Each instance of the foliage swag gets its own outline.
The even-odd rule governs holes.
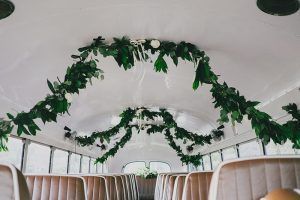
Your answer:
[[[197,145],[211,144],[211,140],[216,137],[220,137],[223,136],[222,126],[212,131],[210,135],[201,135],[194,133],[190,132],[183,128],[178,126],[172,115],[165,109],[161,109],[158,111],[153,111],[144,107],[138,108],[128,108],[120,114],[121,119],[119,123],[115,126],[105,131],[101,131],[93,132],[90,136],[76,137],[76,139],[81,146],[85,146],[94,145],[97,139],[101,142],[102,146],[104,142],[110,143],[112,137],[124,130],[125,134],[121,138],[115,145],[101,156],[102,157],[97,158],[96,162],[104,163],[109,157],[109,156],[113,157],[117,152],[121,148],[131,139],[132,135],[132,129],[136,129],[140,134],[140,130],[146,130],[146,133],[150,135],[150,134],[161,133],[165,135],[165,139],[167,140],[169,145],[176,151],[177,155],[183,163],[187,164],[191,163],[196,166],[200,165],[201,157],[200,153],[193,155],[185,154],[181,148],[180,145],[176,144],[175,140],[182,140],[184,144],[186,144],[187,148],[192,148]],[[134,120],[141,120],[150,121],[150,123],[146,123],[142,125],[134,124]],[[154,124],[153,122],[160,118],[163,120],[163,124]]]
[[[13,131],[15,125],[17,128],[17,133],[19,136],[23,134],[34,135],[40,130],[36,123],[36,119],[41,119],[44,123],[49,122],[56,122],[57,116],[67,113],[71,103],[70,96],[75,93],[79,94],[80,89],[86,88],[87,84],[92,82],[92,78],[104,78],[103,72],[97,65],[98,59],[98,55],[105,57],[111,56],[115,59],[119,66],[127,70],[133,67],[136,61],[141,61],[145,62],[151,60],[150,55],[157,56],[154,62],[154,71],[167,73],[168,69],[167,63],[165,59],[167,57],[171,58],[174,64],[178,66],[178,59],[193,62],[196,69],[194,82],[192,87],[195,91],[201,84],[207,84],[211,86],[211,91],[214,101],[213,100],[214,107],[220,109],[220,117],[218,121],[221,125],[230,121],[241,123],[245,114],[251,122],[252,127],[258,137],[267,143],[271,140],[278,144],[282,144],[288,140],[292,142],[294,148],[300,148],[300,112],[296,104],[290,104],[282,108],[291,115],[292,119],[283,124],[279,124],[272,119],[270,115],[259,110],[255,107],[260,102],[246,100],[236,89],[218,81],[218,76],[213,72],[209,63],[209,57],[201,50],[191,43],[184,42],[176,43],[169,41],[161,41],[149,39],[143,40],[131,40],[126,37],[118,38],[114,38],[114,42],[108,43],[101,37],[97,37],[90,45],[78,49],[80,54],[70,56],[76,60],[67,70],[63,81],[58,80],[53,82],[47,80],[48,86],[51,91],[46,97],[35,105],[28,111],[14,114],[7,113],[7,119],[0,119],[0,150],[7,150],[6,142],[7,143],[9,134]]]

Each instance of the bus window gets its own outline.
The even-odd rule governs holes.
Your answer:
[[[203,163],[204,169],[205,171],[210,170],[211,170],[211,166],[210,159],[209,155],[205,155],[204,157],[203,155]]]
[[[54,151],[53,160],[52,173],[58,173],[63,174],[67,173],[68,154],[68,153],[69,152],[58,149],[55,149]]]
[[[132,162],[125,165],[123,169],[123,173],[136,173],[139,169],[144,168],[146,167],[146,163],[143,161],[135,161],[137,162]]]
[[[219,151],[217,151],[212,153],[211,152],[211,156],[212,166],[214,170],[222,161],[221,156],[221,155]]]
[[[261,151],[259,146],[259,142],[258,144],[257,140],[252,140],[252,141],[244,143],[241,143],[239,146],[239,151],[240,157],[244,157],[257,156],[261,155]]]
[[[288,141],[286,142],[282,145],[278,145],[279,150],[280,154],[284,155],[295,154],[295,150],[291,147],[294,145],[290,142],[292,141]]]
[[[95,163],[96,160],[95,159],[91,159],[90,168],[90,173],[97,173],[96,169],[97,171],[97,165]]]
[[[171,168],[169,164],[164,162],[156,161],[151,161],[149,166],[150,168],[150,170],[157,171],[158,173],[169,172],[171,171]]]
[[[89,173],[90,158],[85,156],[82,157],[81,169],[81,173],[86,173],[84,174]]]
[[[8,145],[8,151],[6,152],[1,152],[0,155],[0,162],[3,163],[10,163],[17,167],[19,170],[21,167],[22,155],[23,147],[22,140],[10,137],[8,141],[7,147]]]
[[[222,150],[223,160],[226,160],[233,159],[237,158],[237,155],[235,147],[229,147],[227,148],[226,148]]]
[[[102,164],[98,163],[97,164],[97,173],[103,173],[103,171]]]
[[[27,161],[26,172],[29,173],[47,173],[49,172],[50,152],[50,147],[42,145],[35,143],[30,143],[28,147]]]
[[[69,173],[73,174],[75,173],[79,173],[80,167],[80,158],[81,156],[77,154],[72,153],[70,159],[69,169]]]

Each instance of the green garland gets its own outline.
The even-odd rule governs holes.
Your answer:
[[[99,78],[103,79],[103,72],[97,65],[98,60],[96,57],[100,54],[104,57],[112,56],[120,66],[127,70],[134,66],[135,61],[147,61],[151,60],[149,54],[158,55],[154,63],[154,71],[167,73],[168,67],[164,57],[170,57],[177,66],[180,59],[193,62],[196,69],[193,85],[193,89],[197,89],[200,84],[207,84],[211,85],[211,91],[214,101],[215,108],[221,108],[219,123],[223,124],[227,122],[231,119],[232,123],[236,122],[241,123],[245,114],[251,122],[252,127],[255,131],[256,135],[267,144],[271,139],[276,143],[281,144],[289,140],[293,143],[293,148],[300,148],[300,112],[295,103],[282,107],[294,118],[281,125],[277,123],[267,114],[255,108],[258,102],[252,101],[248,101],[234,88],[228,87],[226,83],[219,83],[217,75],[213,73],[209,64],[209,58],[204,51],[199,50],[195,45],[185,42],[176,43],[168,41],[161,41],[149,39],[144,40],[132,41],[126,37],[120,38],[114,38],[113,43],[106,43],[102,37],[98,37],[89,45],[79,49],[80,54],[71,56],[77,61],[68,68],[63,81],[58,80],[52,83],[48,80],[47,82],[52,94],[47,95],[45,99],[37,103],[33,108],[26,112],[21,112],[14,115],[7,113],[8,119],[0,119],[0,151],[7,150],[6,144],[8,139],[8,135],[13,131],[14,126],[17,126],[17,133],[20,137],[21,134],[35,135],[40,129],[34,120],[41,119],[44,123],[49,122],[56,122],[57,116],[67,113],[71,104],[69,96],[75,93],[79,93],[80,89],[86,89],[87,83],[91,83],[92,78]]]
[[[76,137],[76,139],[81,146],[85,146],[94,145],[98,139],[103,145],[104,140],[105,142],[110,143],[112,137],[118,134],[121,130],[125,130],[125,134],[114,146],[101,156],[102,157],[97,158],[96,162],[104,163],[109,157],[113,157],[118,151],[121,148],[131,139],[132,135],[132,130],[133,128],[140,132],[140,130],[146,130],[147,134],[161,133],[165,135],[166,141],[167,139],[169,145],[176,151],[177,155],[184,164],[188,164],[191,163],[197,167],[200,163],[201,157],[200,153],[193,155],[185,154],[181,148],[180,145],[176,144],[175,140],[184,140],[184,143],[190,142],[189,147],[197,145],[211,144],[211,140],[213,139],[213,135],[201,135],[194,133],[190,132],[183,128],[178,126],[172,115],[165,109],[160,109],[158,113],[158,111],[152,111],[144,107],[139,108],[128,108],[120,114],[121,119],[119,123],[115,126],[105,131],[99,132],[100,131],[94,132],[89,136]],[[133,120],[136,119],[149,121],[154,120],[162,117],[163,124],[159,125],[152,124],[150,123],[144,124],[140,127],[132,124]],[[219,136],[220,137],[223,135],[223,131],[218,128],[218,132],[222,132]],[[171,133],[173,130],[174,134]]]

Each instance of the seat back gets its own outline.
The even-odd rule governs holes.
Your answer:
[[[166,192],[165,199],[167,200],[171,200],[172,198],[173,193],[174,189],[175,181],[178,175],[171,175],[170,177],[169,175],[168,181],[166,187]]]
[[[168,183],[169,181],[169,177],[172,175],[169,173],[167,174],[165,174],[162,187],[161,198],[162,200],[166,200],[167,190]]]
[[[122,176],[120,175],[114,175],[116,182],[117,192],[118,200],[125,200],[126,198],[126,196],[124,190],[124,181],[122,180]]]
[[[193,172],[188,174],[185,180],[182,198],[184,200],[207,200],[208,198],[209,189],[211,180],[213,173],[214,172]]]
[[[127,195],[127,199],[130,200],[134,200],[134,196],[132,188],[132,184],[130,178],[130,174],[125,174],[124,176],[126,185]]]
[[[182,198],[183,191],[184,187],[185,180],[187,175],[178,175],[175,180],[173,193],[172,196],[172,200],[181,200]]]
[[[139,194],[141,199],[154,199],[155,186],[156,182],[156,178],[154,178],[146,179],[139,176],[136,176],[137,181],[139,190]]]
[[[10,199],[19,200],[28,200],[31,198],[30,197],[27,185],[25,179],[23,175],[17,168],[12,165],[8,164],[0,164],[0,190],[1,200],[12,200]]]
[[[161,200],[163,198],[164,186],[165,181],[167,174],[160,174],[160,177],[157,182],[158,186],[156,187],[157,191],[155,191],[155,200]]]
[[[209,200],[241,200],[239,199],[248,200],[254,200],[259,199],[276,188],[300,188],[300,156],[294,156],[280,157],[263,157],[247,159],[241,159],[225,162],[220,165],[214,173],[209,194]]]
[[[51,175],[25,175],[30,194],[33,200],[47,199],[70,200],[80,200],[87,199],[86,194],[86,187],[84,179],[82,177],[74,176]]]
[[[154,200],[159,200],[161,195],[162,186],[164,174],[163,173],[159,173],[161,174],[158,174],[156,181],[155,189]]]
[[[118,200],[117,194],[117,190],[116,181],[115,177],[111,175],[102,175],[102,177],[104,177],[106,181],[106,187],[108,190],[108,195],[110,198],[110,200]]]
[[[133,174],[131,175],[132,179],[134,194],[134,199],[138,200],[139,199],[140,199],[139,189],[138,186],[136,176],[137,175]]]
[[[126,179],[126,175],[125,174],[121,174],[123,175],[119,175],[121,176],[122,184],[123,187],[122,188],[123,190],[124,200],[130,200],[129,195],[130,195],[129,192]]]
[[[109,200],[109,194],[105,177],[99,176],[82,176],[84,179],[86,183],[87,189],[87,196],[88,200]]]

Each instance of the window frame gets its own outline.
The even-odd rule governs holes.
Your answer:
[[[164,161],[154,160],[152,160],[148,162],[148,166],[150,169],[151,170],[150,164],[152,163],[150,162],[158,162],[162,163],[167,164],[170,170],[170,172],[172,172],[172,168],[170,164]],[[147,165],[146,164],[146,166],[147,166]]]

